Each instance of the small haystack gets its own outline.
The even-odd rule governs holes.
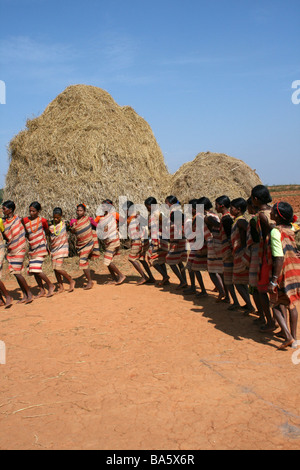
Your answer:
[[[10,164],[6,180],[4,199],[11,199],[15,201],[19,215],[27,215],[29,203],[37,199],[43,207],[43,216],[50,217],[54,206],[61,206],[67,219],[75,215],[76,205],[83,201],[88,207],[90,215],[95,215],[96,209],[103,199],[112,199],[118,208],[119,196],[125,196],[137,203],[142,203],[146,197],[153,196],[161,201],[168,192],[170,177],[165,164],[163,155],[147,122],[130,107],[117,105],[109,93],[97,87],[82,85],[75,85],[69,87],[50,103],[41,116],[35,119],[27,121],[27,128],[12,139],[10,143]]]
[[[211,199],[213,203],[218,196],[224,195],[228,195],[231,199],[239,197],[248,198],[251,194],[251,189],[258,184],[262,184],[260,179],[256,172],[241,160],[222,154],[206,152],[198,154],[194,160],[183,165],[180,168],[172,177],[171,192],[183,203],[187,203],[189,199],[205,196]]]

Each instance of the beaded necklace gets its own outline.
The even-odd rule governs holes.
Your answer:
[[[10,219],[8,218],[4,221],[8,223],[14,222],[12,221],[15,220],[16,216],[17,215],[15,215]]]
[[[58,234],[56,231],[56,226],[53,222],[53,228],[54,234],[55,236],[59,236],[62,230],[63,225],[61,220],[60,224],[60,228]]]
[[[30,227],[32,233],[33,233],[37,232],[39,225],[40,219],[38,216],[37,221],[37,222],[34,228],[33,228],[31,223],[31,219],[29,219]]]

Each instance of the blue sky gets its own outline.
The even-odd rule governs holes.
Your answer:
[[[69,85],[79,83],[93,85],[107,90],[119,105],[130,105],[149,123],[162,150],[169,170],[173,173],[184,163],[193,159],[201,151],[221,152],[243,160],[256,170],[265,184],[281,184],[300,183],[300,106],[292,103],[292,83],[300,78],[300,0],[154,0],[150,2],[133,0],[88,0],[84,1],[72,0],[0,0],[1,29],[0,34],[0,79],[6,85],[6,104],[0,104],[0,187],[3,187],[9,164],[7,146],[12,137],[25,127],[26,120],[41,114],[49,103]]]

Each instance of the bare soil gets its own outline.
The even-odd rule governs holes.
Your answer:
[[[69,265],[76,280],[75,292],[58,294],[50,298],[41,298],[27,305],[15,303],[21,295],[14,279],[6,275],[4,281],[14,298],[14,305],[9,309],[0,308],[0,339],[6,343],[6,365],[0,365],[1,388],[0,393],[0,449],[66,449],[140,450],[255,449],[300,449],[300,411],[299,407],[300,365],[292,363],[292,354],[300,350],[277,351],[283,340],[273,335],[262,334],[253,322],[255,315],[244,316],[242,311],[232,312],[227,310],[228,304],[217,303],[208,275],[203,275],[210,296],[205,299],[181,295],[174,277],[170,286],[161,289],[151,285],[137,286],[138,278],[129,266],[126,251],[116,262],[127,275],[127,282],[120,286],[107,285],[107,271],[100,260],[93,263],[95,285],[91,291],[83,291],[83,277],[72,260]],[[35,291],[34,280],[29,279]]]

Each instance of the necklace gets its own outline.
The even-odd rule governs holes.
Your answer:
[[[56,236],[60,235],[60,234],[62,230],[62,220],[60,223],[60,228],[58,234],[56,231],[56,226],[53,222],[53,227],[54,235]]]
[[[38,216],[36,224],[34,228],[32,226],[31,221],[29,218],[31,232],[33,233],[37,232],[39,225],[40,219]]]
[[[6,221],[8,222],[6,223],[10,223],[14,221],[16,217],[16,215],[15,215],[10,219],[7,217]]]

